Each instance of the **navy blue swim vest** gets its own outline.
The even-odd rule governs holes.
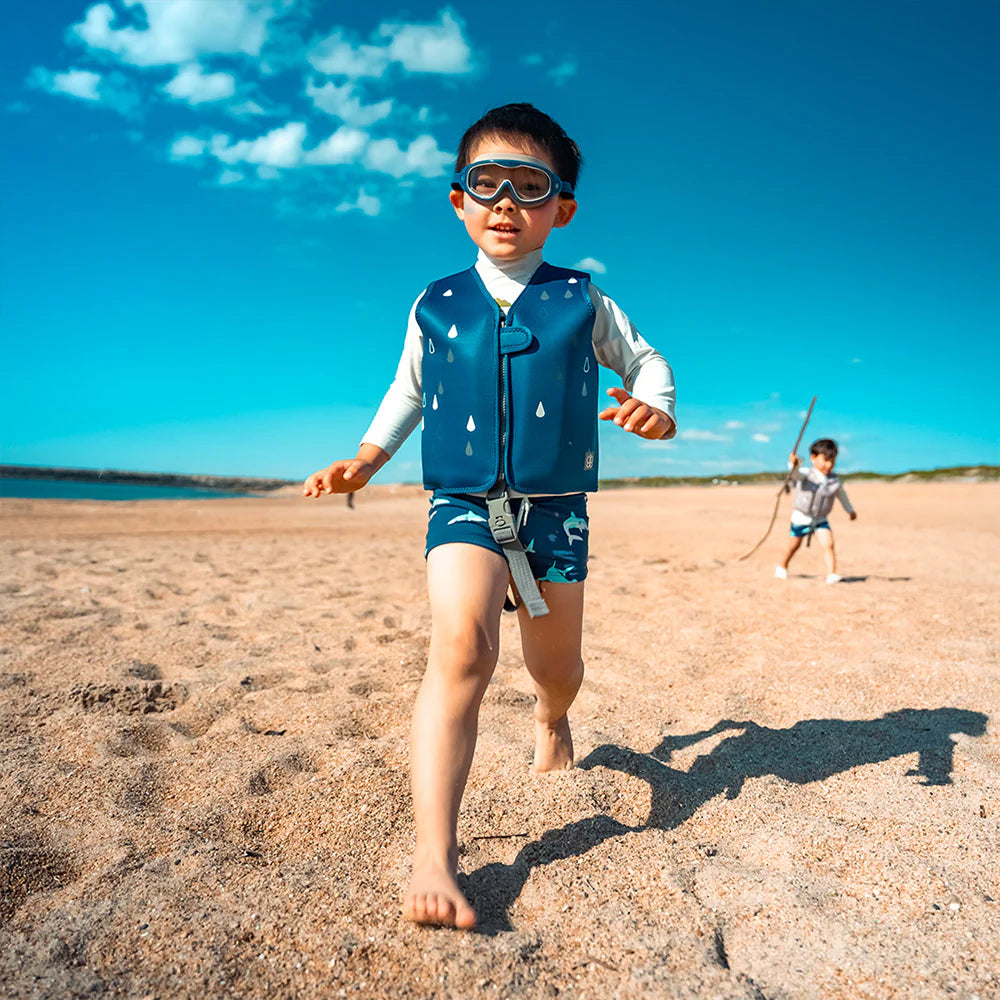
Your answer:
[[[422,378],[423,394],[422,461],[425,488],[463,493],[488,491],[502,474],[510,487],[527,495],[596,491],[598,374],[592,341],[594,317],[587,274],[542,263],[509,310],[505,321],[474,267],[431,283],[416,309],[416,320],[423,334]]]

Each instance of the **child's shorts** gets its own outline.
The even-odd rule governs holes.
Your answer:
[[[586,494],[577,494],[531,499],[519,529],[519,538],[526,552],[531,570],[536,579],[549,582],[575,583],[583,581],[587,575],[589,531]],[[451,494],[436,490],[431,496],[425,555],[438,545],[455,542],[477,545],[503,555],[503,550],[493,537],[488,524],[486,498],[477,496]],[[517,522],[524,499],[511,499],[511,510]]]
[[[805,524],[801,525],[791,524],[790,529],[790,537],[801,538],[807,536],[815,530],[832,530],[828,521],[825,519],[814,524]]]

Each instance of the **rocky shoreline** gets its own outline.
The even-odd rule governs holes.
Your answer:
[[[171,473],[139,472],[107,469],[84,469],[26,466],[2,464],[0,468],[0,477],[6,477],[81,482],[91,482],[172,487],[185,487],[217,490],[227,492],[269,492],[299,482],[286,479]]]

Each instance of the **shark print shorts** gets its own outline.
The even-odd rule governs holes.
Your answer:
[[[524,547],[534,576],[540,581],[572,583],[581,582],[587,577],[589,531],[586,494],[580,493],[571,495],[531,498],[525,512],[520,511],[525,500],[517,498],[511,500],[512,513],[519,524],[519,538]],[[493,537],[488,524],[486,498],[478,496],[461,495],[435,491],[431,498],[425,555],[438,545],[455,542],[477,545],[503,555],[503,550]]]

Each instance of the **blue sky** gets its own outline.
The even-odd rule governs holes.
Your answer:
[[[273,0],[48,0],[20,4],[0,40],[0,116],[3,123],[2,366],[0,421],[4,462],[297,477],[353,452],[395,370],[410,303],[430,280],[471,264],[474,250],[447,203],[451,158],[463,130],[491,105],[528,99],[559,120],[585,153],[577,218],[547,244],[547,258],[560,265],[584,264],[676,369],[681,433],[669,444],[642,442],[608,426],[602,433],[602,475],[721,474],[780,468],[810,397],[820,396],[809,436],[832,435],[842,443],[841,469],[899,470],[1000,460],[996,375],[1000,321],[999,6],[990,2],[760,2],[564,3],[514,7],[425,3],[363,5]],[[416,434],[379,478],[419,479]]]

